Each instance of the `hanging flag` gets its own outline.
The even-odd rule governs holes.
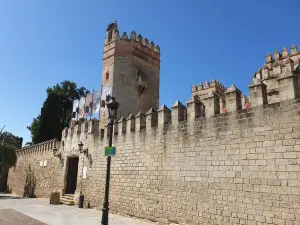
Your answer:
[[[108,86],[102,88],[101,101],[101,107],[105,107],[106,105],[106,96],[108,95],[112,95],[112,87]]]
[[[78,115],[79,113],[78,118],[84,118],[84,114],[85,110],[84,111],[85,101],[85,97],[83,96],[81,96],[79,102],[79,108],[78,106],[79,110]]]
[[[78,113],[79,101],[80,100],[77,99],[73,100],[73,105],[72,116],[72,120],[77,120],[78,116]]]
[[[85,99],[84,110],[84,118],[87,118],[87,116],[91,116],[92,114],[93,94],[87,94]]]
[[[100,109],[100,93],[102,93],[98,90],[94,90],[93,95],[93,105],[92,110],[94,114],[97,113],[99,113]]]

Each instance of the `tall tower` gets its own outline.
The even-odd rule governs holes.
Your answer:
[[[160,67],[160,48],[151,41],[150,44],[147,38],[143,38],[140,34],[138,36],[133,30],[131,33],[129,38],[125,31],[120,37],[117,22],[115,22],[108,25],[105,39],[103,60],[102,83],[102,98],[108,93],[112,94],[120,104],[118,111],[118,118],[123,117],[128,117],[131,113],[135,115],[140,111],[145,112],[152,108],[158,108],[159,100],[159,89]],[[107,119],[107,111],[103,107],[100,111],[100,120]]]

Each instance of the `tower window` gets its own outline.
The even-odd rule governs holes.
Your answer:
[[[108,34],[108,42],[112,40],[112,31],[109,31]]]
[[[106,80],[110,79],[109,78],[109,72],[106,72]]]

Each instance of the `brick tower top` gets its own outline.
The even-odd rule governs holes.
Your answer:
[[[115,22],[108,25],[106,32],[104,51],[104,55],[103,57],[104,59],[112,55],[108,52],[106,52],[106,50],[111,49],[115,44],[117,42],[122,43],[125,47],[117,50],[121,50],[113,53],[116,56],[120,56],[128,54],[128,51],[138,57],[142,57],[144,59],[148,56],[149,60],[158,61],[158,65],[159,64],[160,58],[160,48],[157,44],[156,46],[153,41],[149,41],[148,39],[144,37],[140,34],[137,35],[135,31],[132,31],[129,37],[125,31],[121,36],[119,33],[117,22],[116,20]]]
[[[137,35],[135,31],[132,31],[129,37],[125,32],[120,36],[117,22],[116,22],[109,24],[106,30],[106,34],[104,46],[102,80],[102,99],[104,94],[109,93],[115,96],[120,105],[118,112],[118,118],[124,117],[126,118],[131,114],[136,114],[141,111],[146,113],[151,108],[157,109],[159,105],[159,90],[160,68],[160,47],[147,39],[148,38],[143,38],[141,34]],[[107,117],[104,107],[100,112],[100,118],[107,118]]]

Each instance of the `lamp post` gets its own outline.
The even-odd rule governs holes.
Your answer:
[[[78,206],[79,208],[83,208],[84,199],[84,195],[82,193],[82,184],[83,176],[84,162],[84,158],[83,156],[82,171],[82,176],[80,186],[80,191],[79,202]],[[83,145],[84,145],[81,140],[80,143],[78,145],[79,151],[80,153],[84,153],[85,156],[88,156],[88,151],[87,147],[86,149],[83,149]]]
[[[117,110],[119,106],[119,103],[114,99],[116,98],[109,95],[108,95],[106,99],[108,100],[107,106],[109,114],[109,120],[108,124],[109,134],[109,147],[112,147],[113,126],[115,120],[117,116]],[[104,225],[108,225],[108,221],[109,203],[109,190],[110,174],[111,156],[108,156],[107,159],[107,165],[106,178],[105,191],[103,207],[102,213],[102,217],[101,224]]]

